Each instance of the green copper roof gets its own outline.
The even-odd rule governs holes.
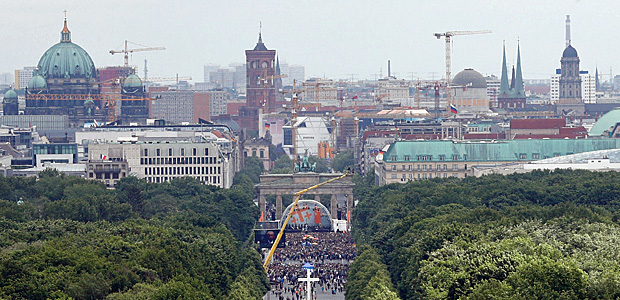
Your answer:
[[[36,75],[32,77],[27,86],[29,90],[38,90],[43,89],[47,87],[47,84],[44,78],[40,75]]]
[[[18,97],[17,93],[12,89],[10,89],[5,93],[4,98],[7,99],[17,99]]]
[[[515,140],[496,142],[464,142],[442,141],[397,141],[392,144],[383,156],[384,161],[389,162],[425,161],[475,161],[479,162],[490,161],[524,161],[541,159],[570,154],[599,150],[620,148],[620,139],[545,139],[541,140]]]
[[[590,130],[588,134],[591,136],[600,136],[606,131],[620,122],[620,108],[615,108],[604,115],[598,120]]]
[[[142,81],[137,75],[133,74],[131,75],[130,75],[124,80],[123,85],[124,88],[141,88],[142,86]]]
[[[87,52],[79,46],[71,42],[60,42],[47,50],[38,62],[36,74],[40,75],[47,79],[52,78],[94,78],[96,75],[96,70],[93,61]]]

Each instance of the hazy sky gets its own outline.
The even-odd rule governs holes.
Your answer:
[[[492,34],[460,36],[453,38],[452,75],[465,68],[473,68],[484,74],[500,74],[502,41],[506,40],[508,64],[516,61],[517,37],[521,42],[524,78],[549,78],[559,66],[559,61],[565,45],[565,17],[571,15],[572,44],[577,50],[581,60],[581,68],[593,72],[597,64],[601,73],[620,72],[619,50],[620,0],[449,0],[369,1],[364,0],[260,1],[168,1],[162,0],[146,1],[116,0],[96,1],[74,0],[37,1],[21,0],[17,1],[3,1],[0,22],[0,38],[2,45],[0,60],[0,72],[9,72],[25,66],[34,66],[47,48],[60,41],[64,9],[68,9],[68,22],[73,42],[83,47],[92,57],[97,67],[123,64],[122,55],[109,55],[109,49],[120,50],[125,39],[145,45],[167,47],[165,51],[141,52],[134,54],[129,63],[138,65],[139,75],[143,75],[144,58],[148,59],[149,76],[192,76],[195,81],[203,81],[203,64],[224,64],[245,62],[244,50],[253,48],[256,43],[261,20],[263,25],[263,40],[268,48],[277,50],[280,60],[306,66],[306,76],[324,76],[338,79],[343,78],[372,79],[383,69],[383,75],[387,74],[387,60],[391,59],[393,72],[400,78],[418,77],[422,78],[441,77],[445,72],[444,41],[432,36],[436,32],[459,30],[492,30]]]

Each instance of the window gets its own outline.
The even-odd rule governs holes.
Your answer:
[[[209,155],[209,149],[208,148],[204,148],[204,155],[207,156]],[[247,152],[246,155],[244,156],[247,156]]]
[[[197,155],[197,150],[198,149],[194,148],[192,150],[192,155],[195,156]]]
[[[452,154],[452,160],[457,161],[458,159],[458,154],[454,154],[453,156]]]
[[[444,161],[445,159],[445,155],[439,155],[439,159],[440,161]]]
[[[433,170],[433,166],[429,164],[428,167],[430,172],[431,171]]]
[[[410,160],[410,156],[409,155],[405,155],[404,158],[405,161],[409,161]]]
[[[402,165],[402,170],[405,171],[406,169],[406,165]]]
[[[533,153],[532,156],[533,159],[539,159],[540,155],[537,153]]]
[[[520,153],[519,158],[522,159],[527,159],[527,154],[523,153]]]
[[[391,167],[392,171],[396,171],[396,165],[392,165],[392,169]]]
[[[161,150],[162,149],[158,148],[156,150],[156,156],[161,156]]]
[[[452,170],[457,171],[458,169],[458,165],[457,164],[453,164],[452,166]]]
[[[259,156],[260,158],[264,158],[264,151],[262,148],[259,152]]]
[[[181,149],[180,153],[182,153],[179,155],[184,156],[185,156],[185,148],[181,148],[180,151]]]
[[[256,155],[256,151],[254,148],[252,151],[252,156],[254,157],[258,156]]]
[[[422,170],[425,171],[427,170],[427,165],[422,165]]]
[[[443,166],[443,170],[446,171],[448,170],[448,168],[447,164],[444,164]]]
[[[144,156],[148,156],[148,149],[144,149]]]
[[[397,178],[397,174],[391,174],[391,179],[396,179]]]

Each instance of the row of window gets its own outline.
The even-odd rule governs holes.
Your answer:
[[[196,178],[199,180],[204,184],[209,184],[218,185],[222,182],[221,181],[220,177],[214,176],[197,176]],[[158,183],[163,182],[167,182],[177,177],[145,177],[145,179],[149,182],[153,182]]]
[[[433,171],[433,165],[431,164],[425,165],[427,164],[419,164],[415,165],[401,165],[401,170],[404,171],[410,171],[414,170],[421,171]],[[435,170],[439,171],[443,170],[444,171],[448,171],[448,164],[438,164],[435,166]],[[457,164],[452,164],[451,169],[451,170],[456,171],[459,169]],[[393,171],[397,171],[398,169],[397,165],[392,165],[391,170]],[[467,169],[467,165],[465,163],[464,167],[465,171]]]
[[[259,152],[259,156],[258,157],[263,158],[265,157],[264,152],[264,150],[260,150]],[[251,152],[252,155],[250,156],[257,157],[257,151],[254,148]],[[248,157],[248,152],[246,151],[244,151],[244,156],[247,157]]]
[[[412,173],[408,174],[402,174],[401,178],[401,181],[414,180],[426,179],[439,178],[458,177],[458,173],[453,173],[449,175],[448,173],[429,173],[417,174],[417,177]],[[391,174],[391,179],[398,179],[398,178],[397,174]]]
[[[202,175],[217,174],[221,174],[221,167],[146,167],[145,170],[145,175]]]
[[[166,164],[170,165],[189,164],[214,164],[219,163],[215,157],[174,157],[170,158],[141,158],[141,165],[159,165]]]
[[[433,159],[433,155],[416,155],[416,160],[419,161],[432,161]],[[452,161],[456,161],[460,158],[458,154],[453,154],[452,157]],[[445,161],[446,159],[446,155],[438,155],[439,161]],[[409,155],[405,155],[404,158],[405,161],[411,161],[411,156]],[[398,158],[397,155],[393,155],[391,160],[396,162]],[[463,160],[467,160],[467,154],[463,154]]]
[[[172,156],[176,155],[185,156],[186,154],[186,149],[184,148],[180,148],[180,153],[177,154],[175,150],[172,148],[168,148],[167,151],[168,155],[166,156]],[[194,156],[202,155],[207,156],[209,155],[209,148],[204,148],[204,150],[202,154],[198,154],[198,151],[199,152],[197,148],[192,148],[191,151],[191,155]],[[156,148],[154,152],[154,156],[162,156],[162,152],[160,148]],[[147,157],[148,155],[149,157],[149,149],[143,149],[143,156]],[[153,154],[152,151],[151,154]]]

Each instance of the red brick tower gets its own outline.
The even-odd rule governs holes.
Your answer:
[[[276,50],[268,50],[263,43],[261,34],[260,32],[258,42],[253,50],[246,50],[246,79],[247,97],[246,104],[247,108],[263,109],[263,112],[273,112],[276,107],[276,81],[273,77],[276,73],[276,62],[275,60]]]

